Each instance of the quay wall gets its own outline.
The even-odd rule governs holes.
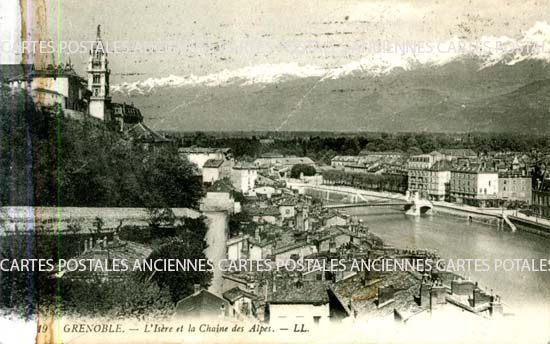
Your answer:
[[[526,219],[514,216],[509,216],[510,221],[515,225],[519,230],[547,237],[550,237],[550,226]]]
[[[488,225],[495,226],[499,228],[506,228],[503,220],[501,215],[485,213],[481,211],[478,211],[466,208],[463,209],[456,207],[447,206],[439,204],[433,204],[433,213],[435,214],[459,218],[464,220],[468,222],[477,223]]]

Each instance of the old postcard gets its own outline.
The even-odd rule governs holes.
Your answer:
[[[72,344],[97,343],[550,343],[550,5],[549,1],[465,0],[0,0],[0,343]]]

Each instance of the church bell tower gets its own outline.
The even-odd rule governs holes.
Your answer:
[[[109,81],[110,71],[109,69],[106,50],[101,39],[101,28],[98,24],[96,39],[92,46],[90,53],[87,72],[88,74],[88,88],[91,92],[89,107],[89,111],[90,115],[104,121],[110,121],[110,110],[111,98],[109,94]]]

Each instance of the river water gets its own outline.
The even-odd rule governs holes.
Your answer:
[[[522,315],[535,313],[550,326],[550,272],[517,271],[517,269],[510,271],[496,270],[493,265],[497,259],[550,259],[550,239],[519,231],[514,233],[483,224],[471,223],[462,219],[439,214],[417,217],[405,215],[402,211],[387,209],[378,209],[350,208],[346,210],[349,214],[360,216],[372,232],[380,236],[386,243],[397,247],[436,250],[440,258],[456,260],[463,258],[484,259],[491,263],[489,271],[471,271],[459,274],[470,277],[482,286],[494,290],[494,293],[501,296],[504,304],[510,307],[515,314]]]

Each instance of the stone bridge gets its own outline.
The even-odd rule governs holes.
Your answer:
[[[430,201],[417,199],[413,199],[409,201],[400,201],[378,202],[366,202],[338,204],[325,205],[323,208],[330,209],[357,208],[382,207],[393,207],[402,206],[406,212],[407,215],[411,215],[418,216],[422,214],[431,213],[433,206]]]

